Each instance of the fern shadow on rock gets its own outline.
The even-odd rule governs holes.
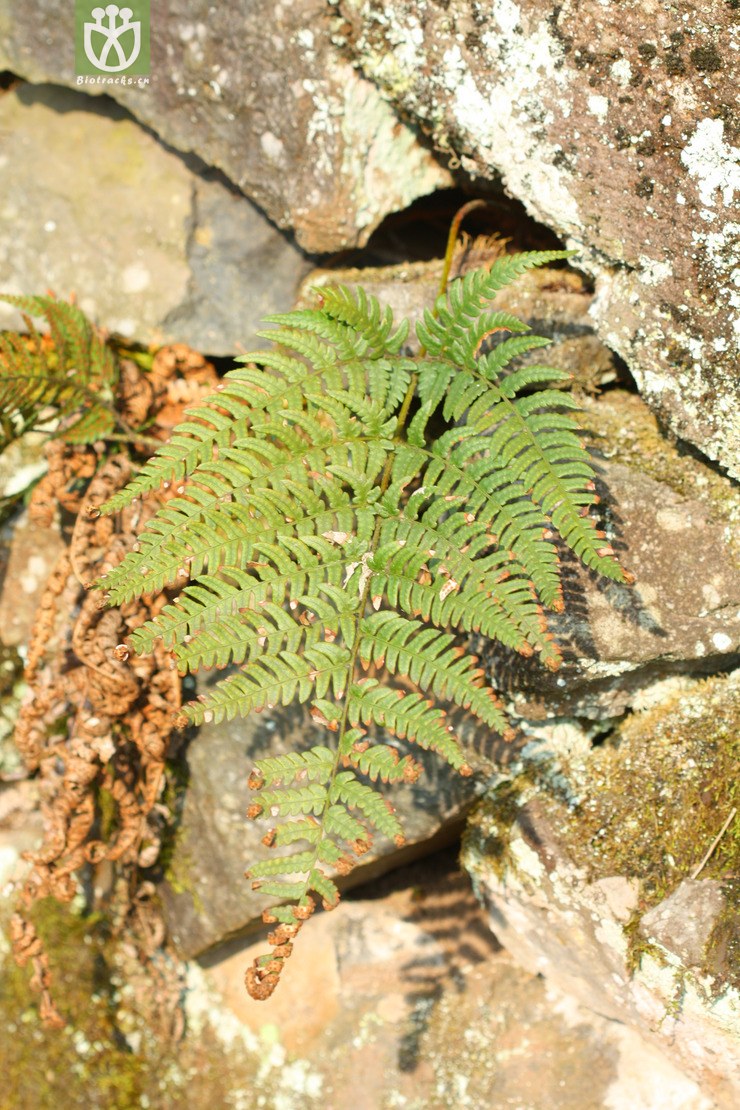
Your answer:
[[[401,966],[400,975],[410,1013],[407,1026],[399,1042],[398,1060],[400,1071],[413,1072],[420,1062],[423,1037],[429,1026],[435,1007],[445,993],[462,994],[466,989],[468,976],[474,967],[488,960],[502,948],[484,921],[483,913],[472,892],[469,881],[459,868],[456,848],[433,858],[435,873],[431,881],[419,885],[415,891],[415,908],[406,920],[420,927],[427,935],[430,952],[418,956]]]
[[[476,969],[490,962],[503,949],[487,925],[486,915],[473,894],[469,879],[458,863],[459,842],[451,846],[385,875],[357,891],[346,894],[344,900],[381,901],[402,897],[401,921],[416,928],[417,951],[398,966],[395,989],[403,992],[407,1012],[405,1021],[399,1028],[397,1047],[399,1070],[408,1073],[414,1072],[424,1058],[424,1039],[434,1018],[435,1009],[445,996],[460,997],[468,988],[468,979]]]
[[[377,791],[385,796],[402,817],[408,844],[434,835],[450,821],[455,822],[483,790],[483,782],[479,779],[461,777],[433,753],[421,750],[414,754],[423,770],[418,779],[410,784],[376,784]],[[255,760],[282,750],[308,750],[323,739],[324,729],[314,722],[306,708],[298,705],[279,707],[257,717],[252,732],[250,748],[245,751],[245,766],[248,771]],[[410,750],[410,744],[395,738],[391,733],[379,726],[372,726],[372,742],[392,746],[401,758]],[[399,851],[392,841],[385,837],[377,836],[367,861]],[[476,730],[488,733],[494,743],[497,737],[486,730]],[[498,738],[503,748],[509,747]]]
[[[666,638],[668,634],[641,599],[639,582],[632,587],[599,576],[589,569],[585,571],[594,587],[600,589],[609,602],[626,620],[658,637]],[[617,556],[625,565],[629,565],[629,552],[624,533],[624,521],[617,502],[609,488],[604,466],[599,463],[597,451],[593,450],[591,456],[596,493],[600,501],[601,515],[606,533]],[[577,564],[572,558],[572,553],[567,553],[575,572]],[[566,612],[568,605],[568,598],[566,598]],[[574,600],[572,593],[570,599]]]
[[[548,626],[560,649],[563,665],[557,673],[546,672],[533,658],[524,657],[500,644],[487,643],[481,639],[471,640],[471,650],[480,653],[491,681],[502,697],[548,708],[549,713],[569,713],[577,700],[586,698],[593,708],[601,688],[619,681],[619,659],[607,658],[599,642],[598,620],[603,619],[603,608],[596,602],[602,598],[608,610],[623,623],[655,639],[652,653],[646,652],[644,663],[637,662],[638,680],[630,669],[623,679],[625,690],[644,680],[644,666],[651,666],[670,635],[642,598],[640,575],[634,585],[608,580],[580,562],[558,537],[555,541],[558,553],[563,605],[563,612],[547,612]],[[610,545],[621,562],[631,569],[630,551],[625,532],[625,524],[618,500],[609,487],[608,468],[592,457],[595,490],[599,501],[597,516]],[[599,675],[592,664],[616,665],[614,676]]]

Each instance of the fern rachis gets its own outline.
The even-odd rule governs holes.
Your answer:
[[[274,989],[296,933],[319,897],[328,908],[339,900],[333,876],[370,846],[374,831],[401,842],[402,828],[390,805],[370,783],[414,780],[420,767],[367,731],[375,726],[438,754],[463,774],[471,773],[445,714],[447,703],[466,709],[492,728],[507,732],[504,710],[455,635],[475,630],[555,669],[560,656],[547,627],[543,606],[562,609],[555,533],[591,568],[618,581],[627,577],[587,512],[594,501],[592,468],[576,431],[569,394],[540,387],[563,377],[561,371],[530,365],[509,370],[512,361],[547,342],[531,335],[517,318],[489,309],[495,293],[527,269],[565,256],[563,252],[536,252],[505,257],[453,283],[416,329],[422,349],[415,357],[402,353],[408,330],[359,289],[321,288],[316,308],[268,318],[275,349],[244,355],[245,367],[229,373],[219,391],[194,410],[132,484],[103,508],[110,513],[168,481],[177,493],[141,534],[137,548],[101,582],[112,604],[189,579],[180,597],[132,635],[132,648],[147,653],[158,636],[172,649],[181,671],[237,665],[238,670],[185,710],[192,723],[228,718],[291,701],[310,702],[312,716],[335,738],[332,744],[259,761],[249,781],[256,794],[249,816],[273,815],[276,824],[264,841],[284,851],[249,867],[254,886],[281,903],[265,913],[273,949],[246,974],[250,994],[266,998]],[[484,354],[486,339],[499,330],[512,336]],[[433,418],[448,428],[434,439]],[[380,667],[400,688],[379,680]]]

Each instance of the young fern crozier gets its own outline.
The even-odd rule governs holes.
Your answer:
[[[466,709],[492,729],[508,735],[505,712],[464,646],[466,633],[478,633],[556,669],[561,657],[545,621],[544,608],[563,609],[555,533],[585,565],[618,582],[628,578],[588,514],[595,499],[592,468],[573,419],[571,395],[543,386],[568,376],[542,364],[510,368],[522,354],[547,345],[514,316],[489,307],[494,294],[528,269],[568,256],[562,251],[509,255],[453,283],[416,329],[422,349],[414,358],[403,352],[409,328],[363,292],[340,287],[316,289],[317,307],[268,318],[273,349],[250,352],[210,398],[196,408],[130,485],[102,508],[109,514],[169,482],[178,492],[146,526],[134,551],[101,582],[112,605],[187,579],[181,596],[131,635],[131,647],[148,653],[158,637],[173,651],[182,672],[228,665],[237,669],[184,711],[189,722],[216,721],[298,700],[333,737],[325,745],[259,761],[248,782],[256,795],[248,816],[276,818],[264,842],[282,851],[252,865],[247,874],[264,894],[281,902],[264,913],[273,948],[246,973],[249,992],[260,999],[272,993],[297,932],[319,899],[328,908],[340,897],[333,877],[369,848],[374,831],[402,842],[400,820],[372,783],[415,780],[421,769],[413,757],[377,740],[376,726],[438,755],[463,774],[471,773],[444,711],[449,703]],[[374,677],[380,667],[404,683],[401,690]],[[498,331],[508,336],[488,351],[485,340]]]

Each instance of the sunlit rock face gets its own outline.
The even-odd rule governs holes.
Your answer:
[[[504,777],[478,808],[466,834],[462,859],[488,912],[494,934],[525,968],[539,973],[595,1011],[642,1030],[698,1080],[716,1107],[735,1106],[740,1088],[737,875],[738,847],[733,792],[740,748],[740,671],[703,681],[686,678],[665,679],[644,690],[634,710],[595,748],[584,724],[576,720],[526,725],[530,739],[514,776]]]
[[[413,129],[401,121],[373,84],[355,71],[332,41],[331,30],[335,9],[322,0],[301,0],[280,4],[267,0],[213,5],[204,0],[195,3],[175,0],[156,12],[151,31],[151,72],[148,83],[80,84],[74,72],[74,8],[59,0],[50,0],[31,9],[0,0],[0,67],[30,80],[80,86],[87,94],[112,96],[177,151],[197,154],[207,165],[221,170],[281,228],[294,230],[299,243],[306,251],[325,252],[363,243],[386,215],[451,182],[450,175],[418,140]]]

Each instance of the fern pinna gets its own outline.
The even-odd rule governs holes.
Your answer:
[[[492,729],[507,734],[507,720],[493,690],[455,635],[476,632],[556,669],[560,658],[542,609],[563,609],[555,532],[587,566],[619,582],[626,576],[588,514],[594,497],[592,469],[570,412],[575,404],[567,392],[541,387],[568,376],[539,364],[510,369],[519,356],[547,344],[514,316],[489,307],[496,292],[529,268],[567,256],[559,251],[510,255],[453,283],[416,328],[421,352],[406,354],[407,321],[395,327],[391,312],[363,293],[342,287],[316,289],[317,307],[268,318],[273,349],[251,352],[146,465],[128,488],[103,506],[110,513],[170,482],[176,493],[142,532],[137,548],[101,582],[113,604],[189,579],[178,599],[132,635],[132,648],[147,653],[158,636],[172,649],[182,672],[234,665],[238,668],[185,711],[189,722],[217,721],[291,701],[310,702],[312,716],[335,737],[331,744],[259,761],[248,782],[256,795],[248,816],[276,819],[264,843],[284,850],[249,867],[253,886],[281,903],[265,912],[272,948],[246,972],[249,993],[262,999],[272,993],[300,925],[314,910],[315,897],[331,908],[339,898],[333,877],[369,848],[374,831],[401,843],[403,835],[397,815],[371,783],[414,780],[421,769],[413,757],[377,740],[373,726],[437,753],[462,774],[471,773],[444,710],[449,703],[467,709]],[[496,331],[508,334],[491,350],[485,342]]]
[[[27,335],[9,332],[0,333],[0,450],[27,431],[55,416],[62,419],[62,427],[55,433],[69,443],[89,444],[109,436],[118,422],[111,403],[118,376],[118,366],[113,351],[76,305],[48,296],[19,296],[2,294],[0,300],[20,310],[28,331]],[[45,319],[49,327],[49,336],[40,335],[30,317]]]

